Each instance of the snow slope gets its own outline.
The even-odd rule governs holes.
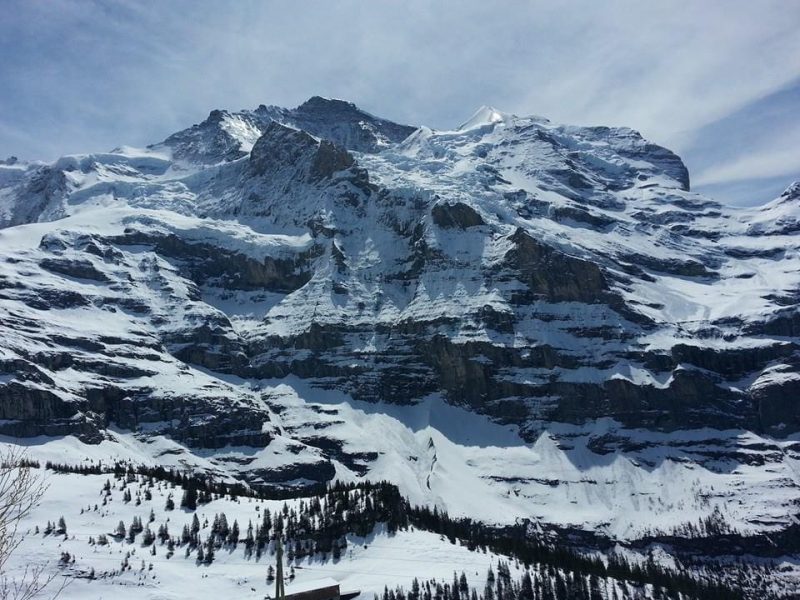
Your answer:
[[[53,163],[0,165],[0,429],[4,443],[27,446],[32,456],[64,462],[106,457],[192,468],[260,484],[289,487],[338,479],[390,479],[411,499],[494,524],[523,518],[624,540],[679,531],[717,513],[741,533],[780,532],[796,524],[800,443],[798,291],[800,284],[798,184],[764,207],[732,209],[691,191],[688,171],[677,156],[625,128],[566,126],[483,107],[455,131],[396,125],[342,101],[314,97],[294,110],[263,106],[253,111],[213,111],[206,120],[150,147],[64,157]]]
[[[146,523],[152,509],[156,520],[148,526],[154,531],[165,522],[173,535],[179,535],[184,524],[190,525],[194,514],[182,510],[164,511],[168,488],[154,489],[152,501],[123,503],[120,490],[115,490],[108,505],[93,511],[107,476],[49,474],[49,490],[40,505],[24,525],[29,534],[15,558],[9,575],[21,575],[26,565],[42,565],[56,571],[61,552],[69,552],[76,560],[60,572],[71,580],[60,597],[67,598],[105,597],[111,594],[118,598],[157,598],[222,597],[262,598],[274,594],[274,583],[266,582],[268,565],[275,565],[274,549],[260,558],[246,558],[242,547],[218,551],[212,565],[197,565],[194,551],[187,559],[183,548],[178,547],[174,556],[168,559],[166,546],[156,541],[156,556],[150,554],[151,547],[142,547],[141,538],[134,544],[110,536],[120,519],[129,525],[136,515]],[[361,590],[361,598],[370,600],[386,586],[402,585],[409,589],[413,578],[452,581],[453,572],[465,572],[476,585],[483,582],[488,568],[497,565],[498,555],[472,552],[465,547],[451,544],[440,536],[422,531],[409,530],[390,535],[381,528],[366,538],[349,537],[348,548],[339,561],[308,557],[300,561],[288,561],[284,566],[288,574],[290,565],[295,568],[295,578],[286,588],[326,578],[334,578],[343,590]],[[259,523],[264,508],[274,512],[283,508],[284,501],[242,500],[238,503],[224,498],[198,508],[197,515],[201,522],[212,521],[215,514],[224,512],[231,524],[235,518],[244,529],[249,521]],[[63,515],[67,524],[67,536],[42,533],[48,520],[55,522]],[[96,539],[102,534],[109,536],[109,546],[89,545],[89,537]],[[119,573],[121,563],[129,551],[131,569]],[[97,579],[85,578],[92,568]],[[209,532],[207,523],[201,531],[204,536]],[[40,534],[33,533],[38,525]]]

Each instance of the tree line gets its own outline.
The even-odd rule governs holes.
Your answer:
[[[339,482],[297,490],[247,487],[243,484],[218,481],[203,474],[188,474],[165,468],[116,463],[110,467],[95,465],[76,466],[47,463],[46,468],[59,472],[92,474],[111,473],[126,484],[139,480],[146,490],[157,481],[167,482],[182,492],[180,506],[189,512],[217,498],[275,500],[300,497],[298,504],[273,511],[263,508],[260,521],[243,524],[231,520],[223,513],[216,514],[212,523],[201,523],[195,513],[192,523],[174,535],[162,524],[155,533],[140,521],[128,525],[119,524],[113,536],[131,543],[139,539],[155,553],[156,541],[166,546],[168,558],[181,546],[188,557],[195,551],[198,563],[210,563],[220,548],[235,549],[242,544],[246,556],[261,557],[279,538],[283,542],[289,563],[310,556],[337,561],[347,549],[347,535],[365,538],[381,524],[391,533],[412,527],[444,536],[452,543],[461,543],[471,550],[492,551],[531,567],[542,593],[533,596],[538,600],[561,600],[565,598],[604,598],[595,594],[592,582],[611,581],[628,582],[619,589],[643,590],[650,585],[664,599],[692,598],[736,600],[746,595],[730,586],[730,575],[714,564],[704,564],[700,574],[666,568],[655,561],[652,555],[642,563],[631,562],[614,553],[602,558],[589,556],[574,549],[566,539],[549,539],[536,534],[527,522],[498,528],[467,518],[454,518],[434,507],[412,505],[400,492],[396,485],[386,481],[346,483]],[[441,595],[434,585],[431,597],[413,595],[415,591],[387,590],[395,595],[394,600],[476,600],[460,595],[454,597],[452,587],[442,583]],[[520,599],[523,581],[507,582],[505,595],[487,596],[488,588],[475,592],[479,600],[509,600],[508,593]],[[166,510],[175,510],[174,494],[168,494]],[[129,490],[123,490],[123,501],[133,501]],[[110,480],[103,489],[110,494]]]

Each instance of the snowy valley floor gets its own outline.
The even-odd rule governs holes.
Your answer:
[[[238,522],[243,540],[249,523],[260,525],[267,510],[272,516],[309,505],[310,499],[266,500],[243,497],[222,497],[198,505],[194,512],[180,507],[183,490],[159,479],[149,481],[143,476],[86,475],[38,469],[49,485],[41,503],[20,527],[26,536],[6,575],[19,578],[29,566],[43,566],[46,573],[57,573],[52,589],[57,588],[62,580],[69,583],[60,596],[67,599],[104,598],[145,598],[149,599],[220,598],[235,594],[237,598],[262,598],[274,596],[274,583],[267,580],[270,565],[275,565],[274,543],[269,543],[261,556],[246,553],[244,542],[218,547],[210,564],[201,561],[199,549],[177,544],[171,557],[168,544],[158,539],[148,542],[146,532],[158,533],[163,524],[177,541],[197,516],[201,541],[212,531],[217,515],[225,514],[228,525]],[[360,599],[367,600],[399,585],[408,590],[414,579],[452,582],[454,574],[463,572],[469,585],[482,590],[488,569],[498,572],[501,562],[509,563],[511,577],[517,579],[526,568],[518,561],[480,548],[471,550],[460,541],[413,527],[393,532],[379,524],[364,536],[346,535],[347,544],[337,559],[333,555],[293,558],[290,550],[286,559],[286,572],[295,574],[290,586],[329,577],[339,582],[343,591],[361,591]],[[789,592],[796,583],[796,560],[778,561],[781,570],[768,573],[750,572],[747,576],[756,581],[755,586],[776,593]],[[661,598],[648,586],[637,587],[610,579],[599,580],[603,598]],[[146,531],[136,533],[132,538],[114,535],[121,521],[128,532],[138,518]],[[653,558],[662,565],[674,565],[672,557],[657,549]],[[642,553],[617,549],[634,562],[641,562],[646,557]],[[172,510],[167,507],[170,495],[176,504]],[[67,531],[57,533],[62,518]]]

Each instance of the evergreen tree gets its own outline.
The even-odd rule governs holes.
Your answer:
[[[215,557],[215,551],[214,536],[210,535],[207,540],[206,544],[205,555],[205,564],[211,564]]]
[[[248,556],[252,554],[253,546],[254,548],[255,541],[253,533],[253,528],[252,521],[249,521],[248,527],[245,539],[245,551]]]
[[[148,526],[144,529],[142,543],[145,546],[149,546],[155,542],[155,536]]]
[[[125,537],[126,533],[126,527],[123,521],[121,520],[120,520],[115,530],[114,535],[115,537],[120,538],[120,539]]]
[[[228,536],[227,543],[234,546],[238,545],[240,532],[238,522],[239,521],[235,520],[231,528]]]
[[[196,510],[198,501],[198,495],[197,491],[194,487],[190,485],[184,492],[181,502],[181,507],[192,511]]]
[[[520,600],[534,600],[534,596],[533,585],[531,578],[530,573],[526,570],[523,574],[521,582],[521,587],[519,596]]]
[[[420,600],[420,585],[418,579],[415,577],[412,582],[411,589],[409,596],[409,600]]]
[[[138,532],[136,527],[135,526],[133,522],[128,529],[127,538],[126,538],[129,543],[133,543]]]
[[[219,537],[223,539],[227,538],[230,532],[230,527],[227,520],[225,513],[220,513],[219,518],[217,524],[217,529],[216,533]]]

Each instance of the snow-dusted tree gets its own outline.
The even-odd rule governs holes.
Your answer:
[[[233,525],[232,525],[228,536],[227,543],[234,546],[238,545],[240,532],[238,522],[237,520],[234,520]]]
[[[144,528],[143,534],[142,545],[145,546],[149,546],[154,543],[155,539],[155,535],[149,527],[149,525]]]
[[[124,521],[120,520],[114,532],[114,536],[118,538],[122,538],[125,536],[126,532],[126,527],[124,523]]]
[[[64,586],[54,590],[46,590],[56,577],[56,571],[48,574],[43,566],[26,565],[17,576],[9,568],[9,561],[24,537],[19,530],[20,524],[38,504],[46,489],[44,480],[25,457],[24,450],[9,448],[0,453],[0,600],[28,600],[49,594],[52,598],[60,593]]]

